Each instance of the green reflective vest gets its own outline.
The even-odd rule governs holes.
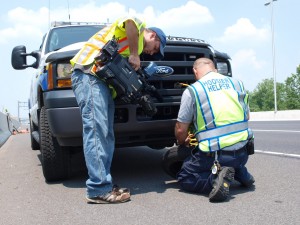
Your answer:
[[[245,91],[242,82],[222,75],[214,72],[210,72],[202,78],[188,87],[195,101],[196,117],[194,120],[194,133],[199,145],[198,144],[199,149],[205,152],[216,151],[236,145],[236,148],[228,148],[228,150],[236,150],[246,144],[246,141],[253,136],[251,129],[248,128],[248,113],[249,109],[248,104],[248,95]]]

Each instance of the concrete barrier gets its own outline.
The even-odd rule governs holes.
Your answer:
[[[277,111],[276,114],[274,111],[256,112],[251,112],[250,115],[250,121],[261,121],[280,120],[300,120],[300,110],[285,110],[281,111]]]
[[[274,111],[258,112],[251,112],[250,115],[250,121],[262,121],[283,120],[300,120],[300,110],[288,110],[284,111],[277,111],[275,114]],[[12,133],[13,129],[19,129],[21,125],[16,119],[11,118],[6,114],[0,112],[0,148],[10,136]]]
[[[12,133],[13,129],[19,129],[20,125],[20,124],[17,120],[12,118],[8,115],[1,112],[0,113],[0,147],[3,145],[10,136]]]

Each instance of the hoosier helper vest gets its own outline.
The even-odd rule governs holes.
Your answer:
[[[249,138],[253,136],[252,132],[248,127],[248,95],[245,91],[242,82],[222,75],[214,72],[210,72],[202,78],[188,87],[195,101],[196,116],[194,122],[195,133],[194,133],[199,144],[199,149],[204,152],[215,151],[241,143],[244,145]],[[230,150],[238,150],[234,148],[230,148]]]

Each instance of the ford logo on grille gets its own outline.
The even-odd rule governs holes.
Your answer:
[[[172,67],[166,66],[156,66],[155,75],[162,76],[170,75],[173,74],[174,71]]]

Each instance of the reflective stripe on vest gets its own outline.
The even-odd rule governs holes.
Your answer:
[[[190,91],[194,94],[196,106],[196,118],[195,120],[196,124],[195,128],[196,128],[195,136],[199,144],[199,148],[203,151],[216,151],[221,149],[225,146],[229,146],[227,142],[232,141],[231,145],[235,144],[235,141],[244,141],[253,133],[248,129],[247,112],[248,106],[244,100],[245,93],[242,84],[238,81],[227,77],[221,76],[216,73],[210,72],[214,74],[209,74],[209,80],[204,80],[203,82],[199,80],[193,84],[188,87]],[[243,110],[242,114],[238,114],[237,110],[235,113],[242,120],[231,123],[217,126],[215,122],[219,122],[215,117],[210,98],[209,90],[208,83],[213,81],[217,82],[218,80],[220,86],[216,86],[214,91],[218,91],[222,89],[222,84],[226,87],[224,91],[231,90],[231,92],[226,93],[229,95],[234,89],[238,94],[231,97],[237,99],[240,104]],[[208,149],[201,149],[201,146],[208,146]],[[220,139],[226,143],[220,143]],[[214,103],[214,107],[217,107],[215,101]]]
[[[125,37],[118,41],[119,46],[119,50],[118,51],[120,54],[126,50],[128,47],[129,49],[129,43],[127,39],[127,37]],[[94,64],[91,69],[92,70],[88,71],[88,73],[91,72],[93,74],[95,74],[97,69],[97,66]],[[101,53],[102,52],[98,51],[97,55]]]
[[[230,124],[228,125],[218,127],[214,128],[215,129],[201,131],[198,133],[196,135],[197,140],[201,140],[201,141],[209,139],[215,137],[217,137],[232,133],[245,130],[248,129],[248,122],[246,121],[242,121],[244,122]]]
[[[239,92],[243,92],[244,90],[242,86],[238,80],[226,78],[232,83],[232,85],[238,93]],[[248,107],[246,103],[245,102],[244,97],[243,99],[241,95],[239,95],[239,101],[242,106],[244,110],[244,120],[246,119],[250,119],[248,117]],[[247,97],[246,95],[245,97]]]
[[[102,29],[88,40],[83,47],[75,56],[71,61],[72,65],[76,64],[83,65],[89,65],[93,63],[95,58],[99,52],[100,49],[104,46],[106,42],[105,39],[107,35],[113,33],[112,30],[115,29],[115,26],[109,26]]]
[[[121,53],[126,50],[129,46],[129,43],[127,37],[124,38],[118,41],[119,47],[119,48],[118,52]]]
[[[194,85],[189,86],[192,88],[193,88],[193,92],[195,96],[196,100],[196,102],[198,102],[202,113],[205,124],[206,129],[210,129],[216,127],[215,123],[214,122],[214,115],[213,115],[209,99],[206,91],[203,85],[199,80],[198,82],[202,85],[198,85],[199,94],[200,93],[202,94],[200,95],[199,95]],[[209,123],[206,121],[213,121],[213,123]]]

